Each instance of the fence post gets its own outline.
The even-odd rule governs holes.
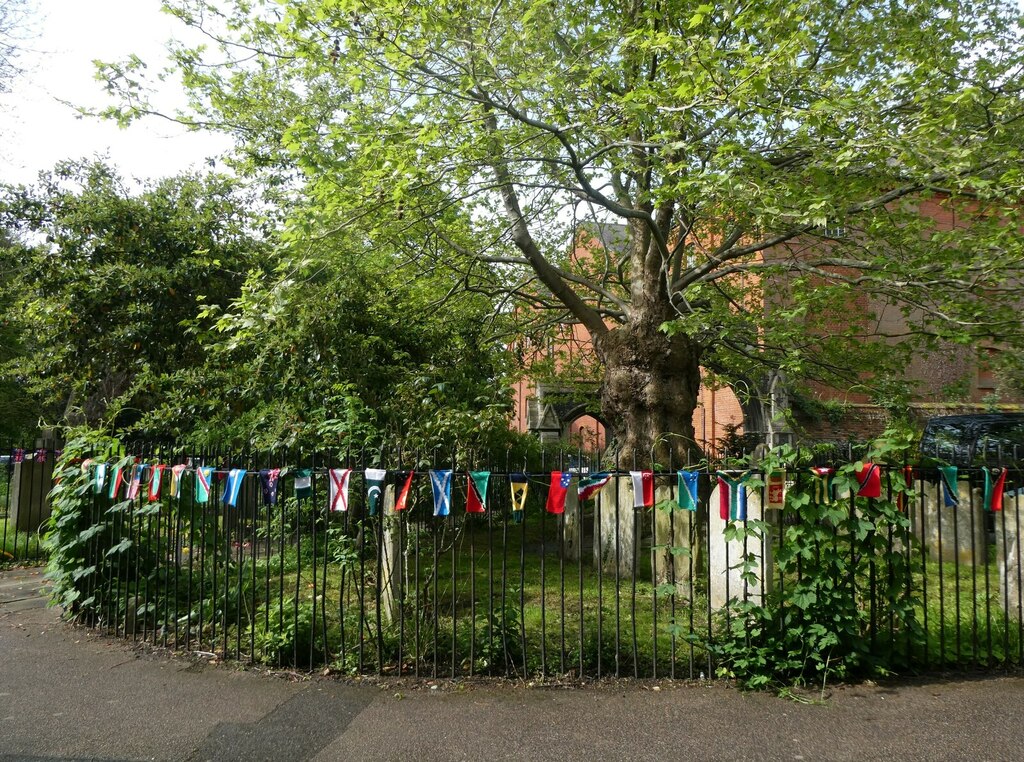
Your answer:
[[[388,485],[385,489],[382,502],[381,521],[383,534],[381,568],[381,578],[378,583],[380,587],[382,612],[386,621],[390,624],[398,621],[400,616],[401,598],[400,591],[402,580],[403,551],[400,542],[399,522],[403,519],[394,509],[396,500],[395,485]]]

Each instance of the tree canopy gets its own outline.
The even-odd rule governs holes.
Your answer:
[[[3,253],[8,272],[4,319],[20,340],[21,348],[7,359],[2,372],[34,395],[40,416],[52,424],[64,420],[121,426],[138,419],[153,403],[150,390],[153,379],[173,370],[200,365],[204,354],[198,340],[197,316],[202,308],[231,303],[250,271],[265,264],[268,252],[254,228],[245,197],[234,181],[222,176],[181,176],[134,188],[107,165],[95,162],[63,162],[33,186],[4,187],[0,192],[0,219],[15,238]]]
[[[1022,34],[1018,7],[999,0],[848,0],[699,3],[688,0],[463,0],[441,3],[412,0],[165,0],[166,10],[210,36],[209,46],[174,48],[173,61],[194,101],[185,121],[227,130],[238,138],[238,168],[272,176],[303,193],[305,234],[315,237],[356,230],[371,243],[416,241],[422,260],[447,266],[469,289],[521,299],[534,315],[550,314],[586,325],[603,368],[603,412],[620,447],[648,450],[672,434],[687,448],[702,363],[758,398],[779,375],[837,380],[893,352],[849,351],[871,337],[882,305],[903,311],[907,329],[891,340],[1021,342],[1016,293],[1021,267]],[[109,113],[126,120],[155,108],[143,98],[141,60],[103,67],[109,87],[121,100]],[[570,257],[578,222],[620,222],[627,230],[620,248]],[[948,230],[921,212],[927,199],[946,205],[965,223]]]

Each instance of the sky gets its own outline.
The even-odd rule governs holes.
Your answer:
[[[26,40],[20,64],[26,71],[11,83],[11,93],[0,93],[0,182],[28,183],[62,159],[104,156],[121,169],[123,176],[144,179],[173,175],[191,168],[207,168],[206,159],[221,154],[229,145],[225,137],[186,131],[172,123],[153,116],[124,129],[95,118],[78,116],[71,104],[94,108],[110,105],[100,82],[94,79],[93,59],[120,60],[135,52],[155,69],[163,67],[165,42],[187,32],[180,23],[159,11],[159,0],[30,0],[35,10],[32,37]],[[182,102],[182,94],[172,85],[157,97],[170,108]]]

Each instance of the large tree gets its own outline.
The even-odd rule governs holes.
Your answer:
[[[138,419],[153,406],[153,384],[161,375],[196,367],[204,362],[203,334],[213,322],[200,320],[200,311],[225,306],[240,295],[245,278],[268,262],[269,249],[252,215],[252,202],[234,180],[223,176],[182,176],[136,186],[100,162],[62,162],[33,186],[0,186],[0,222],[14,236],[2,250],[4,296],[0,319],[20,344],[1,358],[0,377],[33,392],[38,405],[37,415],[49,423],[82,422],[122,426]]]
[[[860,353],[849,348],[872,334],[872,313],[884,304],[905,311],[907,339],[1017,342],[1021,330],[1014,299],[1022,263],[1020,237],[1022,36],[1017,7],[997,0],[848,0],[699,3],[688,0],[459,0],[433,3],[414,0],[166,0],[167,9],[211,37],[211,47],[177,48],[172,56],[193,98],[193,111],[178,118],[232,131],[239,141],[239,167],[283,177],[295,169],[316,214],[307,220],[310,236],[357,230],[369,241],[420,240],[420,256],[462,269],[466,287],[522,297],[535,315],[547,311],[586,326],[603,369],[602,412],[621,448],[666,455],[666,447],[689,447],[702,362],[756,398],[780,373],[840,379]],[[156,108],[143,98],[139,60],[103,69],[111,88],[123,96],[112,112],[124,119]],[[621,222],[627,231],[620,246],[581,257],[568,256],[580,218]],[[921,213],[924,198],[944,202],[970,224],[949,232]]]

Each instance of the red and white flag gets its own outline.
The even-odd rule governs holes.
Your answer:
[[[352,469],[331,469],[328,471],[329,477],[329,501],[330,511],[348,511],[348,500],[349,482]]]
[[[654,504],[654,476],[652,471],[631,471],[630,474],[632,479],[634,494],[634,508],[647,507],[652,507]]]

